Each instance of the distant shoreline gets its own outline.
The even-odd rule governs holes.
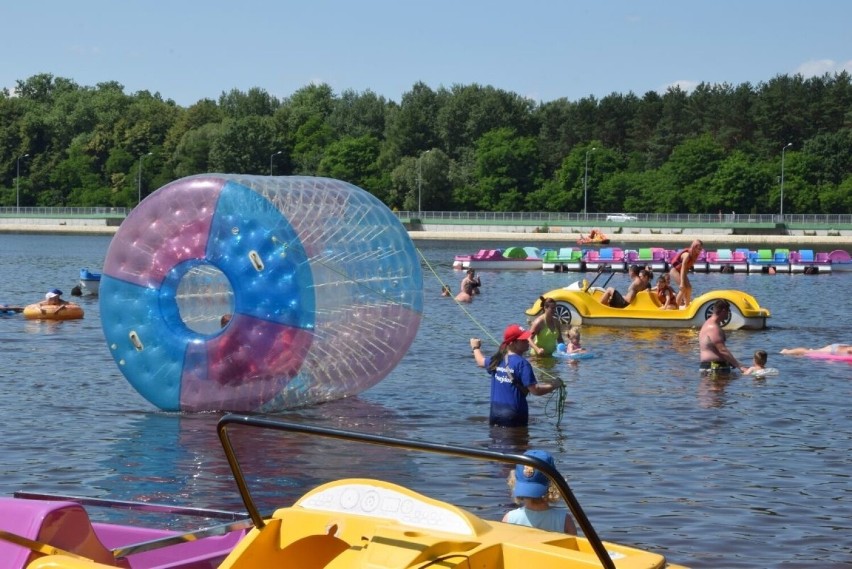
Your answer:
[[[612,246],[635,244],[647,244],[665,246],[682,246],[697,238],[711,245],[754,247],[763,246],[782,246],[792,249],[804,248],[819,249],[852,249],[852,236],[802,235],[740,235],[706,232],[696,229],[689,232],[675,233],[646,233],[610,234]],[[408,231],[410,238],[414,241],[459,241],[505,243],[521,245],[564,247],[575,246],[578,235],[574,233],[539,233],[516,231]],[[46,224],[30,225],[0,223],[0,234],[39,234],[113,236],[119,227],[94,225],[50,225]]]
[[[693,239],[700,239],[706,243],[717,245],[759,246],[760,245],[785,246],[791,249],[808,248],[840,249],[852,247],[852,236],[832,236],[818,235],[814,236],[792,235],[738,235],[715,233],[704,233],[697,231],[679,234],[669,233],[610,234],[610,244],[614,246],[634,244],[642,244],[687,246]],[[414,231],[408,233],[413,241],[465,241],[507,243],[521,245],[535,245],[561,247],[576,246],[577,234],[501,232],[484,232],[462,231],[453,232],[429,231]]]
[[[4,223],[0,222],[0,234],[58,234],[81,235],[114,235],[118,229],[118,226],[94,225],[39,224],[20,224]]]

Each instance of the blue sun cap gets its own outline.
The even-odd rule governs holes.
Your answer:
[[[521,465],[515,467],[516,482],[513,494],[515,498],[541,498],[547,495],[550,483],[548,477],[541,472],[529,466]],[[555,463],[551,454],[545,451],[539,450],[528,450],[524,455],[537,458],[555,467]]]
[[[52,298],[61,296],[63,294],[61,290],[54,288],[47,292],[45,296],[46,299],[50,299]]]

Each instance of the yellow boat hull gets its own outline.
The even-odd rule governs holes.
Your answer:
[[[731,313],[723,328],[728,329],[764,329],[771,314],[769,309],[760,306],[754,296],[738,290],[715,290],[694,298],[686,308],[681,310],[666,310],[661,307],[653,290],[641,291],[627,307],[619,309],[604,305],[600,301],[605,289],[598,287],[590,287],[585,280],[563,288],[552,290],[541,295],[525,313],[532,318],[544,312],[540,298],[553,298],[557,303],[556,315],[563,325],[583,325],[621,327],[682,328],[699,328],[709,316],[713,303],[720,299],[727,300],[731,306]]]
[[[328,569],[424,567],[502,569],[555,568],[572,569],[600,567],[600,562],[587,541],[583,538],[498,522],[486,521],[458,507],[426,497],[403,487],[382,481],[363,479],[347,479],[325,484],[307,494],[291,507],[277,510],[264,528],[252,530],[223,563],[219,569],[245,569],[251,567],[324,567]],[[618,568],[662,568],[668,566],[662,555],[604,542]]]

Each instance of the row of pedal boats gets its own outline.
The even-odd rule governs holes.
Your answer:
[[[630,265],[648,266],[654,271],[666,271],[679,251],[656,247],[633,249],[623,249],[618,247],[541,249],[529,246],[501,249],[483,249],[473,254],[454,256],[453,267],[457,269],[494,270],[539,270],[561,272],[595,272],[600,270],[623,271]],[[816,252],[811,249],[790,250],[781,248],[752,250],[740,248],[702,251],[694,267],[694,272],[777,273],[830,273],[834,271],[852,271],[852,256],[845,250],[835,250],[828,252]]]

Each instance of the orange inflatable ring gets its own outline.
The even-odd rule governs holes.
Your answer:
[[[83,318],[84,314],[82,307],[74,303],[69,302],[61,305],[53,305],[37,303],[26,306],[23,311],[24,318],[31,320],[66,320],[79,319]]]

